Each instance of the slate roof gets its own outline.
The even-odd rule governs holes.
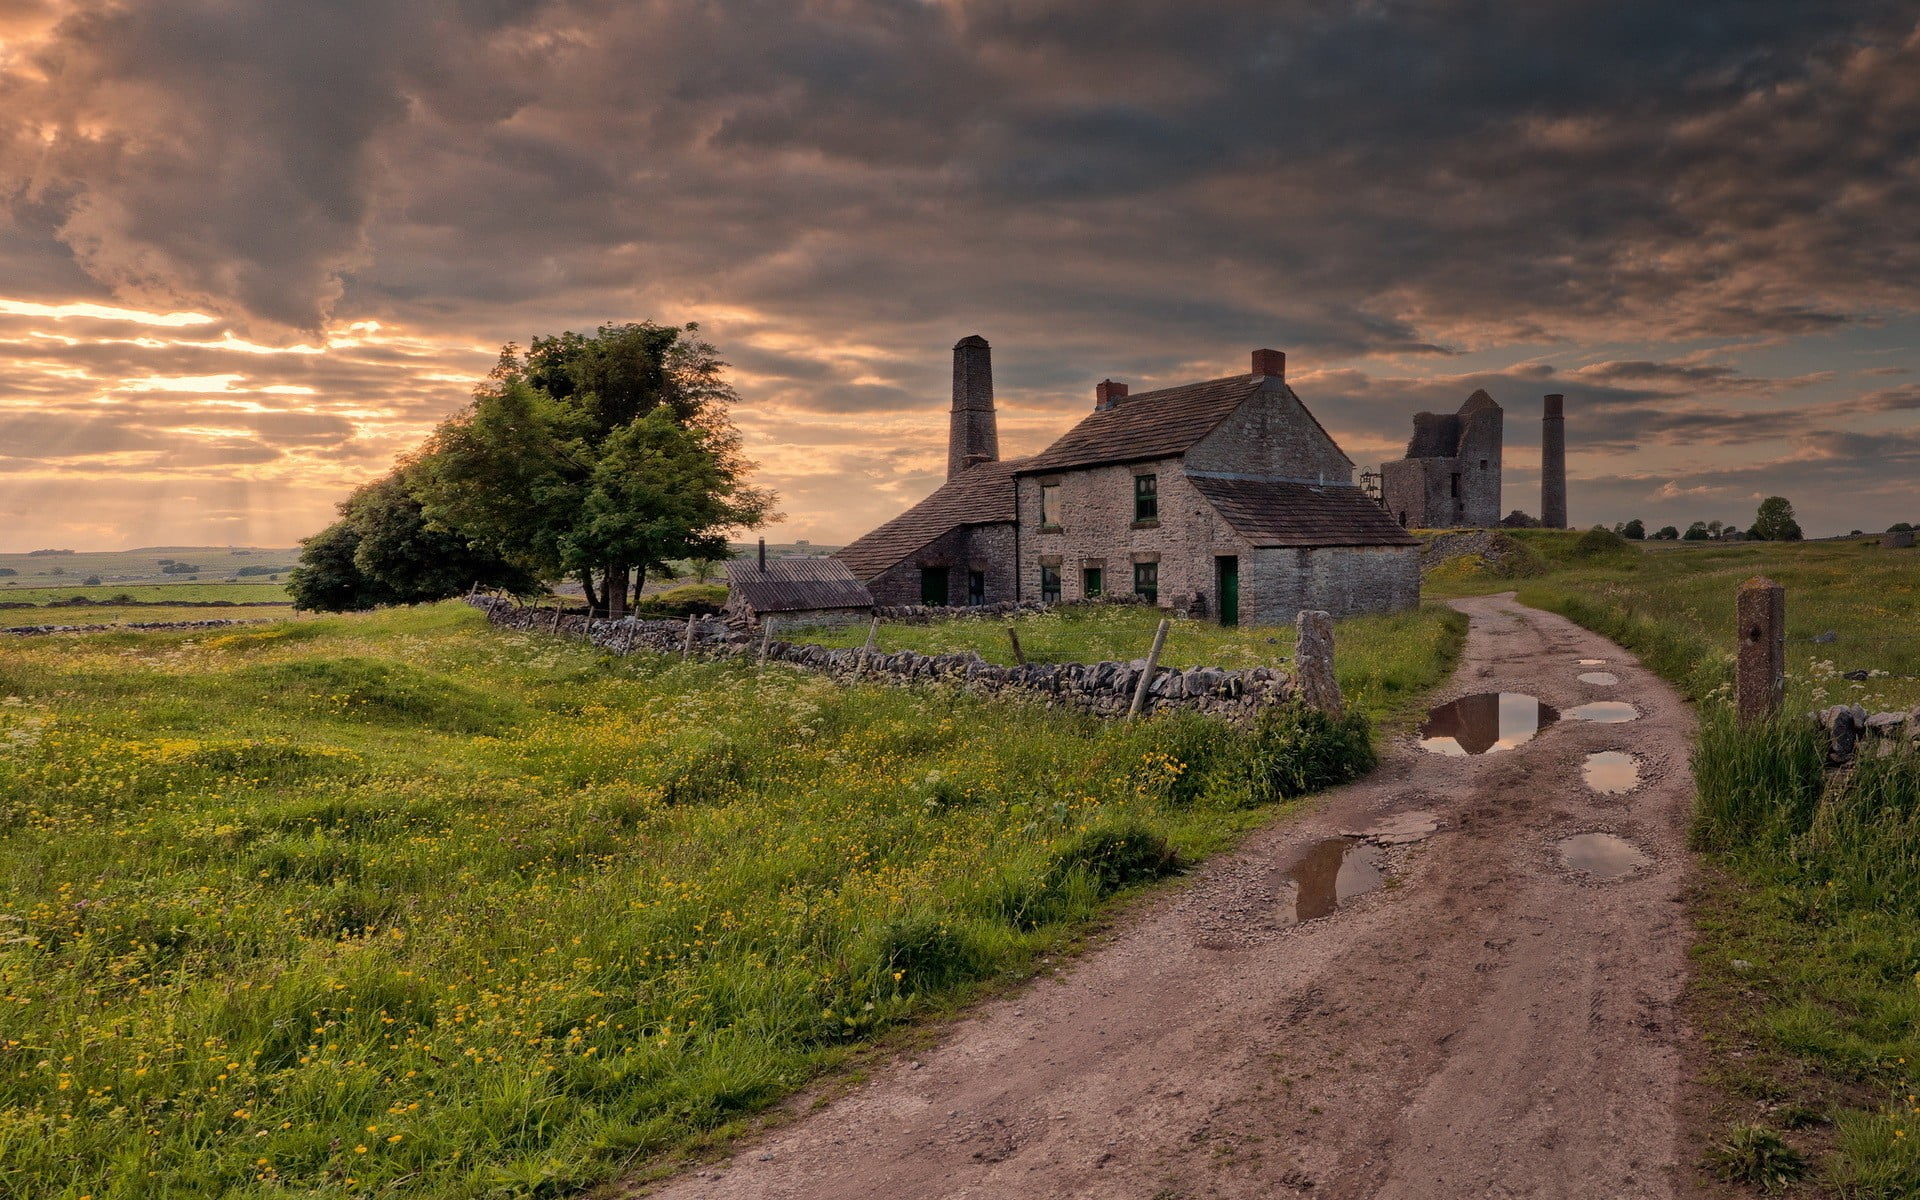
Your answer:
[[[789,556],[770,559],[763,573],[755,556],[728,560],[725,567],[731,600],[738,599],[758,614],[844,608],[869,608],[875,603],[865,585],[838,559],[825,556]]]
[[[1014,473],[1031,460],[1015,459],[977,464],[951,479],[918,504],[836,552],[834,556],[861,579],[872,579],[957,527],[1015,521]]]
[[[1188,479],[1238,533],[1260,547],[1308,547],[1386,545],[1415,546],[1421,544],[1358,487],[1246,480],[1190,475]]]
[[[1092,412],[1040,454],[1028,460],[1019,470],[1027,473],[1151,459],[1181,454],[1213,430],[1261,387],[1266,376],[1244,375],[1130,395],[1109,408]]]

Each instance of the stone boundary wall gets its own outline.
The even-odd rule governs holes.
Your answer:
[[[884,621],[903,624],[926,624],[942,620],[966,618],[993,618],[1074,608],[1100,606],[1144,606],[1148,603],[1141,597],[1128,594],[1088,600],[1073,600],[1050,604],[1035,600],[1009,601],[970,606],[875,606],[871,614]],[[773,614],[777,622],[780,614]]]
[[[1105,717],[1125,716],[1146,661],[1002,666],[990,664],[973,652],[929,656],[908,650],[885,653],[774,640],[765,643],[766,659],[848,681],[884,682],[905,687],[943,681],[980,694],[1012,696]],[[1145,706],[1147,712],[1189,711],[1238,720],[1249,719],[1263,707],[1299,697],[1292,674],[1273,668],[1229,669],[1205,667],[1177,669],[1156,669]],[[523,607],[505,599],[480,597],[468,600],[496,626],[583,640],[617,655],[643,651],[678,654],[688,647],[687,622],[591,619],[546,608]],[[694,620],[691,652],[704,658],[758,661],[763,642],[717,619]]]
[[[173,622],[145,622],[110,624],[64,625],[43,625],[12,627],[0,627],[0,635],[22,636],[67,633],[86,633],[128,631],[159,631],[216,628],[267,623],[263,620],[219,619]]]
[[[1829,745],[1826,763],[1831,769],[1849,766],[1861,754],[1883,756],[1905,750],[1920,749],[1920,711],[1868,713],[1863,706],[1836,705],[1807,715],[1828,736]]]

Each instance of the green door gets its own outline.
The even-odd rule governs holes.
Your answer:
[[[950,603],[949,580],[949,568],[944,567],[922,567],[921,572],[921,601],[923,605],[934,606],[945,606]]]
[[[1222,626],[1236,626],[1238,622],[1239,590],[1238,559],[1234,556],[1224,556],[1216,558],[1219,619]]]

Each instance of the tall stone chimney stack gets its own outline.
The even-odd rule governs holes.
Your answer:
[[[1544,398],[1542,442],[1542,481],[1541,522],[1545,528],[1563,529],[1568,528],[1564,422],[1564,394],[1547,394]]]
[[[989,343],[980,335],[969,335],[955,344],[953,352],[953,401],[951,413],[948,478],[952,479],[970,466],[999,459]]]

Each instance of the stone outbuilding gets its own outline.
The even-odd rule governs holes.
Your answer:
[[[737,625],[755,626],[768,617],[778,618],[781,626],[825,626],[845,624],[868,618],[875,604],[870,590],[839,559],[823,556],[791,556],[767,559],[763,544],[758,558],[737,558],[726,562],[728,597],[722,611],[726,620]]]
[[[1485,390],[1476,390],[1454,414],[1417,413],[1405,458],[1382,466],[1382,504],[1401,526],[1411,528],[1493,528],[1501,523],[1501,485],[1504,413]]]
[[[1256,350],[1247,374],[1132,395],[1124,384],[1104,380],[1095,390],[1094,410],[1050,446],[1029,459],[1000,461],[992,434],[991,378],[985,341],[969,337],[956,346],[948,481],[925,500],[838,553],[881,603],[987,604],[1019,600],[1070,601],[1130,593],[1167,608],[1215,616],[1223,622],[1289,623],[1301,609],[1324,609],[1338,616],[1409,609],[1419,603],[1419,545],[1352,481],[1354,465],[1286,383],[1284,353]]]

